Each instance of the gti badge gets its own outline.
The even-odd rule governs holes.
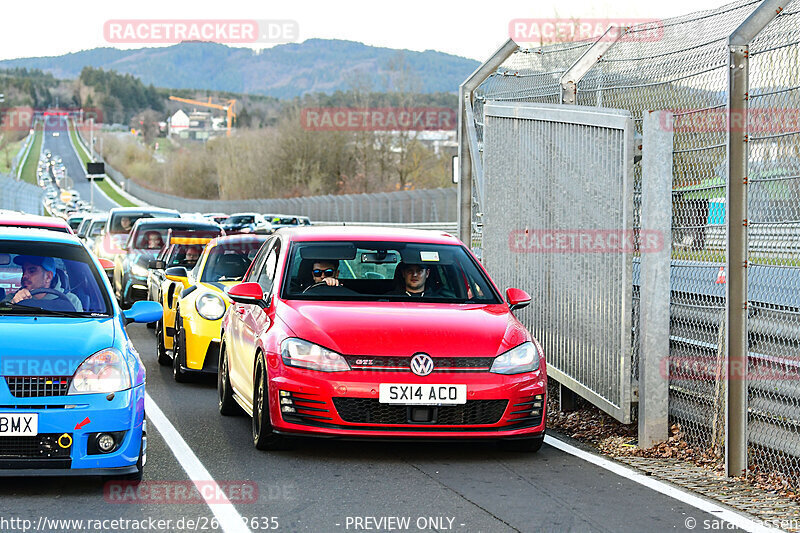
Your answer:
[[[428,354],[422,353],[416,353],[411,359],[410,366],[413,373],[419,376],[427,376],[434,370],[434,363],[432,359]]]

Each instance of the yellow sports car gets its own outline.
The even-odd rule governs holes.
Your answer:
[[[155,324],[157,343],[157,354],[159,362],[164,365],[172,365],[172,356],[166,352],[173,349],[174,322],[175,316],[174,307],[170,308],[174,301],[174,295],[187,288],[183,282],[177,282],[166,278],[165,271],[169,267],[180,266],[185,267],[188,272],[195,267],[206,245],[213,239],[220,236],[221,228],[218,232],[177,231],[169,230],[165,246],[160,252],[156,259],[149,262],[149,272],[147,282],[147,291],[148,299],[160,303],[163,308],[170,309],[167,314]],[[169,336],[165,336],[164,324],[168,324]],[[188,278],[182,278],[184,282],[188,282]]]
[[[221,319],[231,301],[224,289],[241,281],[262,243],[271,237],[266,235],[236,235],[217,238],[208,243],[195,268],[190,271],[181,266],[167,268],[164,273],[167,279],[181,284],[185,288],[173,291],[172,298],[165,310],[162,332],[164,346],[171,346],[172,350],[165,350],[172,363],[174,379],[179,382],[186,382],[192,374],[217,372],[221,325]],[[174,327],[166,327],[170,316],[174,316]],[[165,365],[170,360],[159,358]]]

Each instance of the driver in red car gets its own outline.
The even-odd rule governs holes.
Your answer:
[[[338,267],[340,262],[336,261],[324,261],[320,260],[313,263],[312,271],[313,285],[324,283],[330,286],[340,286],[340,283],[338,279],[339,273]]]
[[[53,294],[41,293],[32,295],[31,293],[39,289],[54,289],[63,292],[60,287],[54,286],[56,267],[54,259],[50,257],[31,256],[19,255],[14,259],[14,263],[22,267],[21,287],[11,298],[11,303],[18,303],[29,298],[40,299],[52,299],[57,297]],[[82,306],[79,299],[72,293],[64,293],[66,297],[77,311],[82,311]]]

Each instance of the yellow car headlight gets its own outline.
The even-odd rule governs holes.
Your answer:
[[[207,293],[200,296],[196,299],[196,308],[200,316],[208,320],[212,321],[220,319],[224,315],[226,308],[226,304],[221,296],[211,293]]]

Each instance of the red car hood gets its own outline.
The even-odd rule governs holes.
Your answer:
[[[525,329],[502,304],[491,305],[381,302],[312,302],[295,300],[281,303],[277,309],[278,315],[296,336],[346,355],[369,355],[406,356],[422,351],[434,357],[475,356],[494,356],[530,339]]]

